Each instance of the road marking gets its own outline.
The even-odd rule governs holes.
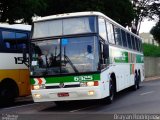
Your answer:
[[[7,110],[17,108],[28,106],[35,105],[36,104],[40,104],[38,103],[32,103],[30,104],[29,104],[17,106],[5,108],[0,109],[3,110]]]
[[[76,110],[68,111],[71,112],[75,112],[83,110],[94,107],[97,105],[92,105],[94,106],[90,106],[83,108],[81,108]]]
[[[156,92],[154,91],[150,91],[148,92],[142,93],[139,95],[145,95],[148,94]]]

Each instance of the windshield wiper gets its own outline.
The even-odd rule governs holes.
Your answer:
[[[76,73],[80,73],[79,72],[77,69],[68,57],[69,56],[64,55],[64,57],[71,66]]]
[[[67,61],[71,66],[76,73],[80,73],[79,72],[75,66],[74,65],[66,54],[66,51],[64,46],[64,61],[66,58]]]

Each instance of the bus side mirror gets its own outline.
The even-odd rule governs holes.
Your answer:
[[[106,44],[104,44],[103,49],[103,55],[104,59],[108,59],[109,57],[109,46]]]
[[[27,56],[26,53],[27,55],[26,49],[27,48],[23,48],[23,62],[26,62],[27,60]]]

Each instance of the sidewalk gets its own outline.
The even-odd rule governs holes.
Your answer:
[[[145,81],[158,80],[159,79],[160,81],[160,76],[156,76],[152,77],[148,77],[143,80]]]

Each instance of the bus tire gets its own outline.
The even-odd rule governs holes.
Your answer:
[[[0,85],[0,98],[2,102],[2,104],[5,104],[3,105],[8,104],[12,104],[17,96],[17,89],[18,89],[15,83],[14,82],[10,82],[10,80],[5,80],[7,81],[2,81],[2,83]]]
[[[114,88],[113,80],[111,78],[109,86],[110,88],[109,92],[110,92],[109,98],[108,96],[107,99],[108,103],[112,103],[113,102],[115,93]]]
[[[139,74],[138,76],[136,72],[134,79],[134,83],[133,87],[132,87],[135,92],[137,89],[139,89],[139,76],[138,78]]]
[[[141,88],[140,87],[140,77],[141,76],[137,75],[137,89]]]
[[[141,73],[139,69],[138,71],[138,90],[140,88],[141,78]]]
[[[103,104],[111,104],[113,102],[115,94],[115,90],[113,80],[111,78],[109,85],[110,90],[109,91],[109,96],[107,97],[102,99],[101,102]]]

